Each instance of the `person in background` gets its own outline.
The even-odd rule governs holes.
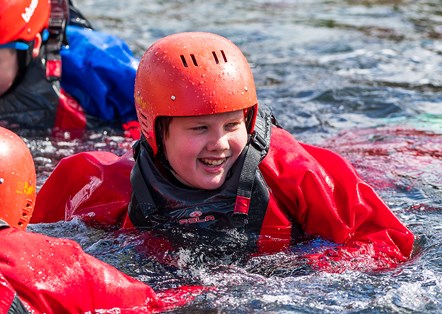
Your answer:
[[[211,33],[192,32],[170,35],[156,42],[145,52],[138,69],[135,84],[135,102],[143,137],[134,145],[133,155],[129,152],[119,158],[111,153],[87,152],[65,158],[58,165],[40,190],[37,199],[35,222],[47,222],[78,217],[89,223],[153,230],[209,231],[216,236],[220,230],[236,230],[246,235],[257,253],[271,253],[285,250],[295,243],[317,237],[336,243],[327,250],[305,255],[312,266],[331,271],[368,268],[380,269],[392,267],[408,259],[413,251],[414,235],[394,214],[367,183],[362,180],[347,161],[332,151],[298,142],[293,136],[279,126],[269,109],[258,105],[253,75],[246,59],[238,47],[226,38]],[[70,182],[67,187],[61,182]]]
[[[30,0],[0,0],[0,125],[13,130],[20,128],[35,129],[51,129],[65,131],[75,131],[105,126],[109,126],[124,130],[124,134],[128,137],[136,139],[140,137],[133,97],[133,85],[138,61],[124,42],[114,36],[96,31],[73,4],[67,0],[44,0],[40,1]]]
[[[21,138],[10,130],[0,127],[0,313],[81,313],[119,309],[125,313],[154,313],[169,310],[186,304],[202,291],[201,287],[191,286],[168,290],[157,294],[147,285],[128,276],[109,265],[85,253],[77,243],[71,240],[55,238],[25,231],[33,212],[36,192],[36,175],[31,153]]]

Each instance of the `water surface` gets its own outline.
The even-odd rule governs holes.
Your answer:
[[[69,237],[79,242],[86,251],[160,290],[183,284],[200,284],[216,286],[217,290],[199,298],[182,312],[265,313],[299,312],[304,313],[399,313],[442,312],[442,94],[442,6],[439,0],[409,1],[292,0],[288,1],[158,1],[76,0],[77,4],[97,29],[115,34],[124,39],[139,57],[150,44],[163,36],[182,31],[209,31],[228,37],[242,49],[252,66],[258,91],[259,101],[272,107],[280,123],[299,140],[333,149],[349,159],[363,178],[372,184],[389,206],[417,236],[417,251],[411,260],[393,270],[374,272],[369,269],[332,274],[311,270],[299,256],[298,252],[333,245],[318,239],[292,248],[290,252],[261,257],[245,258],[234,254],[237,235],[233,234],[228,238],[233,247],[220,247],[210,254],[210,244],[188,247],[170,255],[174,265],[158,262],[161,250],[140,235],[111,232],[90,228],[77,221],[31,226],[33,230],[60,237]],[[36,159],[39,187],[61,158],[83,150],[110,150],[120,155],[132,144],[114,131],[94,131],[75,141],[68,133],[58,138],[21,130]],[[142,251],[149,245],[149,255]]]

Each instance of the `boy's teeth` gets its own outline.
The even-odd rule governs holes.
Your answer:
[[[225,159],[216,160],[202,159],[201,160],[202,162],[206,164],[214,166],[218,166],[222,164],[225,160]]]

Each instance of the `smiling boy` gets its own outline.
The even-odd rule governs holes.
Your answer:
[[[211,33],[192,32],[170,35],[154,43],[145,53],[138,68],[135,86],[135,102],[143,136],[134,146],[135,165],[126,155],[120,158],[102,153],[85,153],[67,158],[57,167],[40,192],[36,207],[41,209],[35,221],[50,221],[77,216],[96,223],[123,222],[116,217],[126,217],[122,226],[144,229],[171,229],[216,231],[234,229],[247,235],[253,241],[257,252],[268,253],[283,250],[299,240],[299,234],[318,237],[340,244],[331,255],[312,256],[312,263],[326,268],[331,265],[333,258],[353,259],[353,254],[365,254],[375,260],[376,267],[383,268],[393,266],[411,256],[414,236],[398,219],[368,184],[363,181],[347,161],[331,151],[298,142],[291,134],[279,127],[270,111],[258,104],[252,72],[245,57],[237,46],[227,39]],[[90,180],[75,175],[76,169],[93,168],[94,188],[85,199],[83,188],[91,184]],[[60,181],[75,183],[75,188],[60,191]],[[128,184],[128,167],[133,167]],[[54,209],[49,204],[61,204]],[[64,211],[68,202],[70,211]],[[50,214],[44,208],[52,208]]]

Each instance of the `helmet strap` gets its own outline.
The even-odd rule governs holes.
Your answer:
[[[160,163],[163,168],[169,171],[173,174],[176,173],[170,164],[166,156],[162,145],[160,149],[160,147],[158,148],[158,152],[155,158]]]
[[[32,57],[32,53],[34,46],[34,41],[28,42],[29,46],[30,47],[26,50],[16,50],[17,54],[18,68],[18,72],[15,80],[13,85],[11,89],[19,83],[25,75],[27,68],[31,62],[33,58]]]
[[[247,128],[248,133],[251,134],[251,129],[253,126],[253,119],[256,108],[256,106],[254,106],[249,108],[248,108],[244,110],[245,118],[246,130]]]
[[[49,37],[46,44],[45,54],[46,66],[46,76],[49,81],[55,81],[61,79],[61,59],[60,52],[62,45],[68,45],[66,33],[66,26],[69,19],[69,7],[68,0],[51,0],[51,13],[49,27]]]

